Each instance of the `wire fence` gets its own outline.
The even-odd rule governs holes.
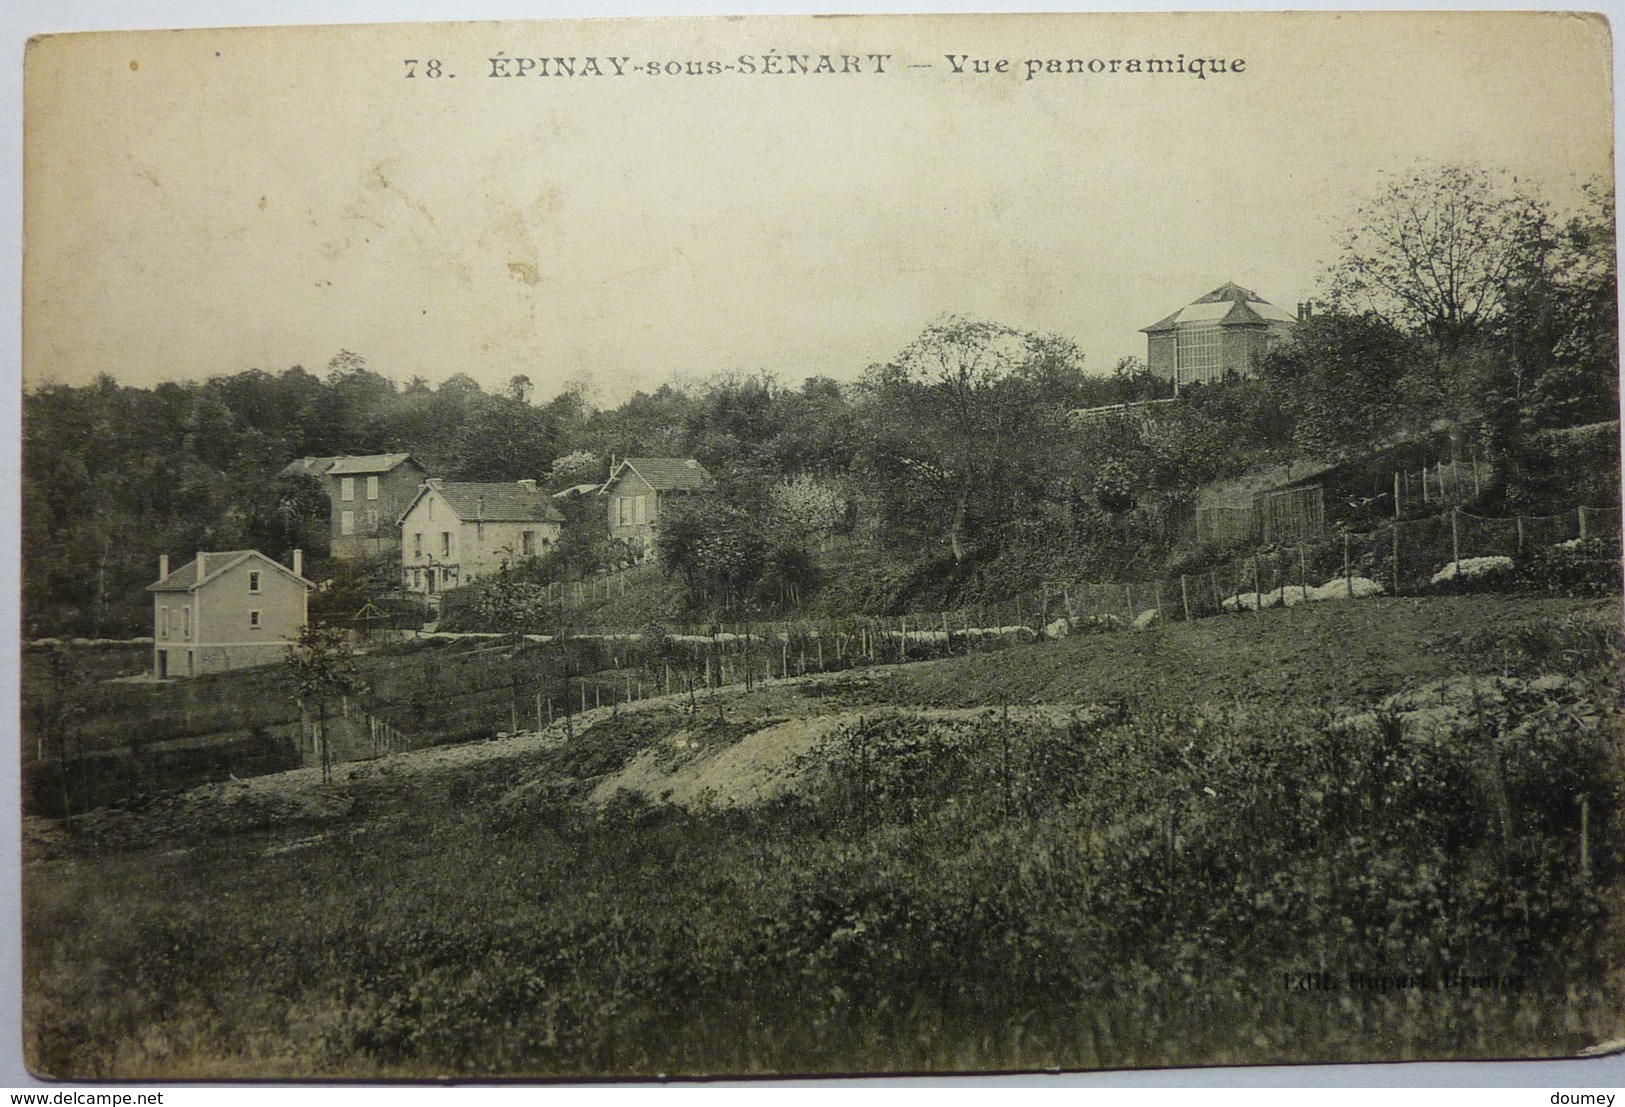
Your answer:
[[[360,759],[454,740],[532,731],[568,735],[572,716],[660,697],[693,707],[712,692],[863,667],[979,654],[1046,639],[1245,613],[1276,606],[1446,591],[1491,558],[1508,571],[1522,558],[1584,539],[1603,543],[1589,552],[1618,564],[1621,510],[1589,507],[1559,515],[1489,518],[1453,508],[1440,516],[1386,521],[1375,528],[1278,542],[1183,573],[1139,581],[1053,580],[1000,601],[941,611],[665,626],[661,631],[510,637],[457,644],[456,654],[426,653],[410,690],[381,688],[363,712],[352,704],[340,716],[355,716],[330,729],[332,761]]]

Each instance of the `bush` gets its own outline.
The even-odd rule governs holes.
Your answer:
[[[1544,594],[1571,597],[1617,595],[1621,590],[1621,550],[1618,542],[1593,538],[1582,540],[1578,539],[1530,551],[1517,567],[1518,584]]]

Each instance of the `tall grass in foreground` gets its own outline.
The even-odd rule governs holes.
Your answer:
[[[345,826],[316,848],[265,855],[263,841],[191,841],[189,855],[88,856],[74,871],[30,873],[26,993],[30,1064],[53,1075],[355,1074],[653,1074],[1033,1068],[1566,1054],[1620,1032],[1620,921],[1611,915],[1623,873],[1617,626],[1583,619],[1450,644],[1478,674],[1415,688],[1390,702],[1334,710],[1246,700],[1223,709],[1117,713],[1059,731],[1010,723],[998,709],[962,723],[893,718],[848,729],[808,763],[807,791],[764,808],[690,813],[629,794],[599,810],[578,802],[594,781],[663,733],[658,717],[629,717],[599,726],[559,758],[548,788],[521,789],[514,765],[472,771]],[[1350,973],[1431,985],[1350,987]]]

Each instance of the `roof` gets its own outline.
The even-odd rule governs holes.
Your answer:
[[[1271,324],[1292,324],[1298,321],[1295,316],[1232,282],[1228,282],[1176,312],[1141,330],[1147,333],[1167,331],[1185,324],[1208,323],[1220,326],[1263,326]]]
[[[391,471],[412,458],[408,452],[370,455],[325,457],[305,457],[290,462],[282,471],[284,475],[300,473],[319,476],[323,475],[334,476],[383,473]]]
[[[1292,464],[1277,464],[1259,467],[1232,478],[1212,482],[1197,489],[1197,505],[1199,509],[1221,507],[1251,507],[1256,496],[1283,489],[1321,476],[1335,468],[1331,463],[1320,461],[1305,463],[1300,461]]]
[[[607,492],[629,468],[657,491],[695,492],[709,489],[713,483],[710,473],[694,459],[659,457],[628,457],[619,464],[601,490]]]
[[[315,586],[311,582],[257,550],[233,551],[200,552],[198,556],[146,588],[150,592],[190,592],[249,559],[257,559],[309,587]]]
[[[402,521],[430,491],[437,491],[460,520],[492,522],[563,522],[563,517],[549,494],[536,488],[534,482],[520,483],[436,482],[425,484],[401,516]]]

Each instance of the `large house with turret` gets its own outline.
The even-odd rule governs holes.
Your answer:
[[[1172,382],[1176,393],[1185,386],[1219,381],[1231,375],[1252,377],[1259,358],[1275,343],[1291,335],[1299,322],[1310,314],[1310,305],[1301,303],[1295,315],[1267,301],[1251,291],[1229,282],[1142,330],[1148,337],[1147,365],[1152,372]]]

